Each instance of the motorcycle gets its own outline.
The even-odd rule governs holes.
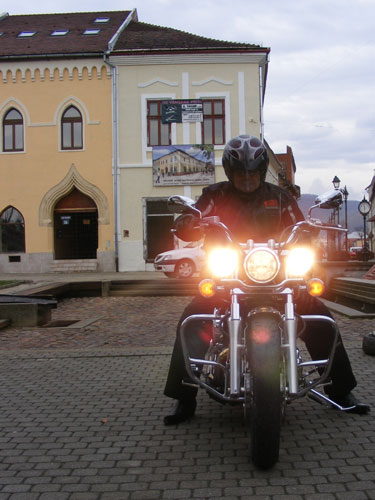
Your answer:
[[[322,280],[308,277],[314,262],[312,249],[298,242],[310,232],[320,230],[347,231],[343,227],[323,223],[311,217],[311,213],[314,208],[336,209],[342,202],[341,191],[334,190],[317,198],[306,219],[291,227],[287,235],[285,230],[278,242],[271,240],[265,243],[256,243],[251,239],[243,243],[235,243],[229,230],[217,217],[203,217],[192,200],[183,196],[171,196],[168,201],[169,210],[176,214],[187,213],[194,214],[205,235],[205,247],[210,275],[201,280],[198,289],[203,297],[218,297],[218,307],[210,314],[197,314],[187,317],[181,325],[181,340],[186,369],[189,379],[183,383],[205,389],[209,395],[220,402],[242,406],[250,437],[249,458],[257,468],[268,469],[277,462],[279,455],[281,426],[287,404],[306,395],[317,401],[328,403],[340,410],[346,410],[317,390],[327,383],[339,334],[335,321],[329,317],[317,315],[296,315],[295,310],[295,299],[302,289],[314,296],[320,296],[325,289]],[[304,360],[297,341],[302,325],[313,321],[328,322],[335,332],[330,354],[327,359],[313,360]],[[204,359],[193,357],[189,352],[188,331],[196,321],[212,325],[212,336]]]

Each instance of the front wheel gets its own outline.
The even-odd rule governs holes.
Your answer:
[[[184,259],[176,263],[175,269],[175,273],[176,277],[181,278],[191,278],[195,271],[195,267],[193,262],[188,259]]]
[[[281,337],[277,316],[264,313],[248,318],[246,328],[246,359],[248,367],[244,382],[245,388],[245,411],[250,433],[250,458],[256,466],[262,469],[267,469],[271,467],[277,462],[279,455],[281,424],[283,409],[284,379],[282,375],[281,350],[280,342]]]

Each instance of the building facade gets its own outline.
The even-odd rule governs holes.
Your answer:
[[[205,185],[227,179],[220,162],[225,144],[230,138],[240,134],[251,134],[263,138],[263,103],[266,87],[269,49],[256,45],[209,39],[169,28],[140,23],[135,9],[131,11],[23,16],[0,16],[2,52],[0,56],[0,117],[2,128],[0,151],[0,166],[3,181],[0,185],[0,272],[45,272],[65,269],[110,271],[153,270],[153,258],[159,253],[180,244],[170,231],[174,217],[167,209],[168,196],[178,193],[196,199]],[[267,144],[271,159],[267,180],[279,185],[281,164]]]
[[[1,15],[0,20],[1,45],[0,66],[0,120],[2,131],[0,138],[0,272],[45,272],[70,268],[78,270],[115,270],[113,210],[112,149],[112,70],[103,57],[109,43],[131,14],[127,12],[117,12],[20,16]]]
[[[153,269],[152,262],[156,255],[179,244],[170,233],[174,217],[167,209],[167,198],[173,194],[181,194],[194,199],[199,196],[205,183],[200,181],[190,183],[175,176],[173,186],[154,182],[153,172],[158,168],[162,171],[162,167],[156,159],[153,170],[153,158],[156,148],[189,146],[203,150],[207,147],[212,153],[213,182],[226,180],[221,161],[224,145],[233,136],[247,133],[261,137],[263,132],[262,112],[268,61],[268,49],[254,45],[212,40],[168,28],[132,21],[119,38],[109,58],[110,63],[114,65],[115,85],[118,93],[113,92],[114,108],[118,110],[117,151],[115,170],[117,181],[117,242],[120,271]],[[171,103],[185,106],[199,102],[203,111],[190,121],[173,121],[168,123],[163,118],[163,107]],[[278,172],[272,172],[271,166],[269,174],[273,182],[278,183]]]

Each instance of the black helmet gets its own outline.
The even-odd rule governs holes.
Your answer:
[[[253,171],[258,170],[260,174],[261,180],[263,182],[266,175],[269,162],[269,158],[266,148],[262,142],[256,137],[248,135],[240,135],[231,139],[225,146],[222,158],[222,162],[226,175],[231,182],[233,181],[233,175],[235,171]]]

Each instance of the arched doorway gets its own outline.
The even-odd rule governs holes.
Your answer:
[[[72,191],[66,196],[58,201],[54,209],[54,240],[55,260],[74,259],[94,259],[97,257],[98,239],[98,211],[95,202],[89,197],[74,187]]]

